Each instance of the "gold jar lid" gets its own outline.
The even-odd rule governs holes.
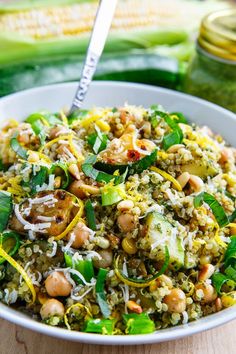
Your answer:
[[[200,33],[198,39],[199,45],[209,53],[224,59],[236,61],[236,7],[230,9],[217,11],[209,14],[203,18],[200,29]]]

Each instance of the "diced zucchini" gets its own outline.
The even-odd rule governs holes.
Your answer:
[[[218,173],[216,166],[214,166],[213,162],[209,161],[208,162],[204,162],[200,160],[195,160],[194,162],[187,164],[181,166],[181,171],[190,173],[190,174],[198,176],[202,178],[205,178],[209,176],[213,177],[214,176]]]
[[[173,267],[177,269],[184,265],[184,250],[181,239],[177,237],[176,229],[164,216],[157,212],[149,213],[146,219],[147,231],[146,237],[149,244],[151,248],[151,255],[154,259],[155,256],[157,260],[164,260],[165,254],[165,246],[167,246],[169,251],[170,259],[170,263]]]

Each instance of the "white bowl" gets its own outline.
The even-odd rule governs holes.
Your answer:
[[[178,111],[183,113],[187,116],[189,120],[193,121],[200,125],[207,125],[215,131],[220,133],[230,144],[235,145],[236,115],[218,106],[197,98],[169,90],[145,85],[110,82],[96,82],[92,84],[83,107],[102,106],[119,106],[127,102],[130,104],[141,105],[147,107],[155,103],[162,104],[168,111]],[[107,344],[120,345],[154,343],[171,340],[194,334],[223,324],[236,318],[236,307],[229,308],[191,323],[157,331],[156,333],[143,335],[111,336],[106,336],[65,330],[55,327],[51,327],[33,320],[19,312],[0,303],[0,315],[1,317],[14,323],[42,333],[67,340],[98,344]],[[73,97],[77,86],[76,83],[65,83],[67,84],[52,85],[24,91],[5,97],[0,100],[0,125],[9,118],[14,118],[18,120],[22,120],[31,113],[40,110],[45,110],[56,111],[65,106],[70,106]]]

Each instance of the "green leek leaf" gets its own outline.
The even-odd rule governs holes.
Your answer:
[[[101,311],[104,317],[107,318],[111,315],[111,311],[110,310],[106,299],[105,290],[105,282],[108,271],[108,270],[101,268],[100,267],[95,288],[96,294],[96,298],[99,305]]]
[[[214,196],[206,192],[203,192],[194,197],[194,205],[196,208],[200,207],[203,203],[204,202],[208,204],[212,211],[219,226],[222,227],[226,226],[229,222],[229,220],[221,204],[216,200]]]
[[[108,319],[91,319],[86,322],[84,332],[93,333],[100,333],[104,335],[112,335],[114,330],[115,322],[115,321],[113,318],[112,320]]]
[[[12,198],[11,194],[7,192],[3,191],[0,191],[0,232],[2,232],[6,229],[10,215],[11,215],[13,207]]]
[[[144,334],[153,333],[155,330],[155,323],[149,317],[147,313],[135,314],[137,313],[134,313],[130,314],[125,314],[122,316],[126,325],[126,330],[125,330],[127,334],[134,334],[132,335],[139,334]]]
[[[113,204],[117,203],[123,199],[124,199],[125,193],[125,186],[122,182],[122,184],[116,185],[110,185],[108,184],[101,188],[101,190],[102,206],[114,205]]]
[[[93,230],[95,231],[96,229],[96,221],[94,208],[90,199],[88,199],[85,204],[85,209],[86,219],[88,223],[88,227]]]
[[[4,250],[7,253],[11,256],[12,256],[16,253],[20,246],[20,235],[13,231],[7,231],[0,235],[0,244],[1,246]],[[6,261],[5,258],[0,257],[0,264],[4,263]]]
[[[223,285],[226,285],[231,288],[230,291],[234,289],[235,287],[235,282],[227,276],[221,273],[214,273],[212,276],[212,283],[218,294],[220,294],[222,293],[221,288],[222,290]]]

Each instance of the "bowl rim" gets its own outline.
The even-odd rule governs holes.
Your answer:
[[[174,340],[195,334],[207,330],[211,329],[226,323],[236,318],[236,306],[221,311],[207,316],[190,323],[160,330],[150,334],[130,335],[109,335],[105,336],[99,334],[70,331],[66,329],[50,326],[39,322],[26,316],[20,312],[11,308],[0,302],[0,317],[11,322],[37,332],[54,337],[66,340],[92,344],[111,345],[131,345],[155,343]],[[236,121],[236,114],[225,109],[215,104],[187,94],[160,87],[143,84],[109,81],[95,81],[91,85],[99,88],[104,86],[112,88],[113,87],[145,90],[158,93],[162,92],[180,99],[183,98],[191,102],[198,103],[202,106],[210,108],[214,111],[222,112],[222,114]],[[54,88],[67,89],[70,87],[76,88],[77,82],[68,82],[64,83],[42,86],[17,92],[4,97],[0,98],[0,106],[4,103],[11,102],[16,97],[24,97],[31,93],[40,93],[46,90],[53,90]]]

